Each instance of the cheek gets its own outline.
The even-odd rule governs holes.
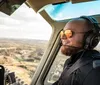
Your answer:
[[[82,36],[76,35],[78,36],[74,36],[72,40],[73,44],[76,46],[77,46],[81,47],[83,44],[83,36]]]

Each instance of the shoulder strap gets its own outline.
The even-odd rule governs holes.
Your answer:
[[[94,60],[93,61],[93,68],[95,68],[100,67],[100,53],[98,54],[93,55]]]
[[[79,68],[93,61],[93,58],[92,58],[86,57],[88,58],[81,58],[76,61],[67,71],[66,73],[66,77],[67,77],[73,72]]]
[[[80,58],[68,69],[66,73],[66,77],[67,77],[73,72],[79,68],[83,66],[88,64],[94,60],[100,59],[100,53],[95,53],[97,54],[93,54],[90,56],[85,56]],[[96,65],[95,62],[94,64]],[[96,63],[97,63],[97,62],[96,61]],[[100,65],[100,62],[99,63]]]
[[[93,54],[93,58],[96,59],[100,59],[100,53],[96,53],[98,54]]]

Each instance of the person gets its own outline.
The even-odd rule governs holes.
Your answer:
[[[99,44],[100,36],[100,28],[98,24],[98,23],[94,17],[90,16],[80,16],[82,17],[75,18],[71,20],[65,25],[64,29],[60,32],[60,36],[61,42],[62,44],[60,49],[63,55],[70,56],[70,58],[65,61],[64,68],[62,73],[59,79],[54,83],[51,85],[100,85],[100,53],[96,50],[93,49],[97,46],[98,42]]]

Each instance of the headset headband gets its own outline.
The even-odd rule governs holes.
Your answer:
[[[99,33],[100,29],[100,28],[97,21],[94,17],[90,16],[82,16],[79,18],[82,18],[86,20],[93,25],[93,28],[92,29],[94,33]]]

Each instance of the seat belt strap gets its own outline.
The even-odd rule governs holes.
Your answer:
[[[83,66],[88,64],[93,61],[93,58],[89,57],[85,58],[81,58],[79,59],[67,70],[66,75],[65,77],[68,78],[71,73],[72,73],[79,68]]]

